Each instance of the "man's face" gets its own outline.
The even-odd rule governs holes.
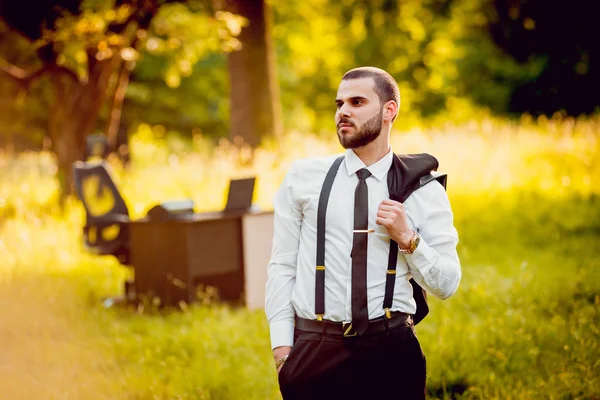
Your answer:
[[[344,148],[356,148],[364,146],[375,140],[380,134],[382,127],[382,107],[378,96],[374,90],[375,83],[373,79],[369,78],[343,80],[338,89],[336,100],[337,110],[335,116],[338,137],[341,143]]]

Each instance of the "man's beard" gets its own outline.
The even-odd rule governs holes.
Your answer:
[[[358,130],[352,135],[342,135],[340,132],[340,128],[338,128],[338,138],[342,146],[346,149],[352,149],[364,146],[370,143],[379,137],[382,127],[382,109],[380,113],[370,119]],[[338,123],[348,123],[351,122],[347,119],[342,118]],[[355,125],[353,129],[356,129]]]

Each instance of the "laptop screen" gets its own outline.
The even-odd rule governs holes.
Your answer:
[[[227,202],[225,208],[226,211],[233,210],[246,210],[250,208],[252,204],[255,182],[255,177],[242,179],[230,180]]]

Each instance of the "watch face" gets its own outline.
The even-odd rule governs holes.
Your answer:
[[[411,250],[414,251],[418,246],[420,242],[420,236],[418,235],[416,235],[413,244],[412,242]]]

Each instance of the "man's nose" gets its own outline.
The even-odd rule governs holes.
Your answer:
[[[350,117],[351,115],[350,108],[345,102],[338,110],[338,116],[341,117]]]

